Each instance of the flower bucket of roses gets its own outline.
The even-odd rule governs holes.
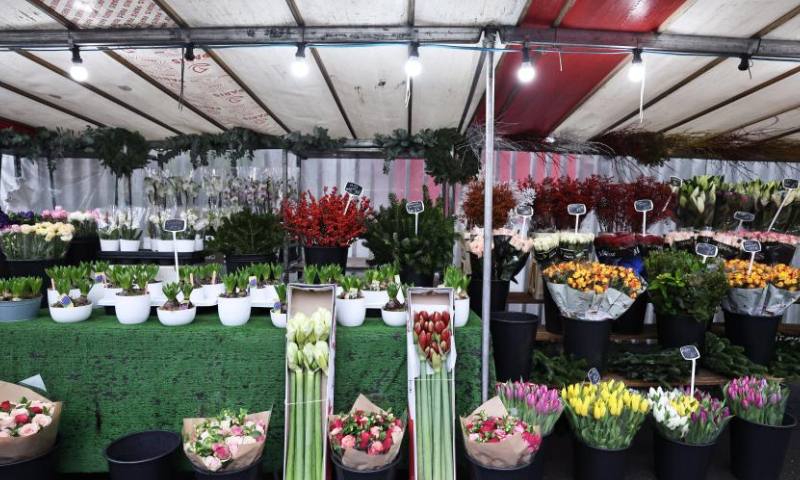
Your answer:
[[[385,411],[372,403],[363,394],[359,396],[348,414],[343,413],[329,417],[329,439],[332,451],[332,458],[339,480],[353,479],[392,480],[396,477],[396,470],[399,463],[399,452],[405,431],[404,422],[389,411]]]
[[[20,462],[42,456],[52,449],[56,445],[62,403],[52,401],[30,389],[6,382],[0,382],[0,478],[31,478],[7,476],[9,470],[16,472],[23,471],[29,473],[36,470],[36,465],[26,465],[32,470],[24,469]]]
[[[209,418],[191,418],[183,420],[184,451],[192,464],[198,478],[207,478],[209,473],[224,477],[233,477],[250,467],[257,468],[260,474],[262,456],[271,415],[271,411],[249,414],[241,408],[238,412],[225,409],[217,416]]]
[[[528,424],[516,417],[509,414],[499,397],[494,397],[479,407],[468,416],[460,419],[467,457],[477,480],[496,479],[530,479],[534,458],[541,445],[541,437],[538,426]]]
[[[510,283],[517,282],[515,278],[527,264],[533,245],[533,239],[517,230],[503,228],[493,230],[491,247],[492,253],[491,278],[491,311],[505,311]],[[470,250],[470,262],[472,274],[471,281],[468,286],[468,292],[470,300],[470,307],[473,311],[481,312],[483,303],[483,260],[485,249],[483,229],[475,228],[471,231]]]

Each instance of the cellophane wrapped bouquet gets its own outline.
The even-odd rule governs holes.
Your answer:
[[[727,260],[725,265],[730,287],[727,296],[723,299],[722,304],[726,311],[738,314],[754,316],[773,316],[780,315],[800,298],[800,270],[781,264],[770,266],[755,262],[750,270],[750,261],[740,260]]]
[[[526,423],[517,417],[509,415],[500,398],[494,397],[474,411],[469,416],[461,418],[462,432],[464,436],[464,443],[467,454],[476,462],[481,465],[494,468],[512,468],[522,466],[530,463],[541,445],[541,436],[537,427]]]
[[[219,415],[211,418],[192,418],[183,420],[184,450],[188,458],[198,469],[212,472],[237,470],[248,467],[261,458],[264,448],[271,412],[267,411],[253,414],[249,414],[241,408],[238,412],[226,409],[221,411]]]
[[[58,432],[60,416],[62,406],[61,402],[53,402],[32,390],[8,382],[0,382],[0,465],[16,462],[36,457],[45,453],[54,445]]]
[[[585,320],[598,320],[616,319],[628,310],[645,288],[641,280],[631,268],[604,265],[597,262],[566,262],[552,265],[543,272],[547,286],[554,300],[563,314],[569,318]]]
[[[392,463],[398,456],[405,430],[404,422],[393,414],[391,410],[385,411],[372,403],[364,395],[360,395],[349,412],[329,417],[329,435],[331,448],[336,460],[344,466],[352,470],[363,471],[369,471],[379,469]]]

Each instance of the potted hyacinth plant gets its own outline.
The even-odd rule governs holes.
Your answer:
[[[42,294],[41,293],[42,278],[38,277],[14,277],[7,279],[0,279],[0,322],[10,322],[33,319],[38,317]]]
[[[344,273],[340,265],[336,264],[328,264],[320,267],[316,270],[318,275],[320,284],[335,284],[340,276]],[[317,266],[309,266],[313,269]]]
[[[53,305],[59,298],[59,293],[56,287],[56,282],[65,280],[71,282],[71,288],[65,292],[71,297],[78,297],[80,293],[77,286],[77,282],[81,279],[85,278],[89,278],[90,265],[83,263],[74,267],[70,266],[56,265],[50,268],[45,269],[45,273],[50,280],[50,284],[46,291],[47,305]]]
[[[648,399],[652,406],[652,416],[655,421],[654,442],[656,476],[661,480],[681,480],[685,478],[705,478],[709,464],[711,453],[717,439],[731,419],[730,409],[721,401],[704,392],[696,391],[693,397],[689,388],[681,388],[665,391],[660,388],[649,390]]]
[[[366,316],[366,302],[362,292],[364,281],[358,277],[341,275],[338,282],[342,290],[337,296],[336,303],[336,318],[339,325],[347,327],[356,327],[362,325]]]
[[[163,293],[167,299],[163,305],[157,308],[157,314],[159,322],[163,325],[168,326],[180,326],[189,324],[194,320],[196,313],[196,307],[190,300],[194,286],[190,283],[172,283],[163,286]],[[184,300],[178,300],[178,294],[182,294]]]
[[[56,294],[56,300],[48,305],[51,318],[57,323],[77,323],[88,319],[91,315],[93,307],[88,295],[92,285],[88,278],[82,278],[75,280],[68,276],[60,278],[54,282]],[[77,291],[77,295],[72,294],[73,291]],[[78,289],[74,289],[75,285]]]
[[[270,318],[273,325],[277,328],[286,328],[287,316],[287,288],[285,284],[280,283],[273,286],[276,292],[277,300],[274,304],[270,312]]]
[[[364,272],[364,287],[362,291],[366,303],[370,308],[374,308],[375,305],[384,305],[389,299],[386,288],[386,283],[380,269],[369,269]]]
[[[394,283],[387,284],[387,295],[389,299],[381,309],[381,315],[383,320],[386,325],[396,327],[406,326],[407,322],[407,307],[405,300],[407,293],[407,289]],[[402,290],[403,296],[403,301],[400,300],[400,294]]]
[[[454,293],[454,327],[462,327],[466,325],[468,321],[470,312],[470,299],[468,293],[468,289],[470,282],[470,277],[465,275],[458,267],[450,265],[445,271],[444,280],[444,286],[453,289]]]
[[[774,380],[751,377],[745,377],[732,380],[723,389],[727,403],[735,416],[731,423],[731,435],[730,448],[732,471],[736,478],[742,480],[777,480],[780,476],[792,432],[797,427],[797,419],[786,411],[789,394],[789,388]]]
[[[181,266],[179,272],[180,283],[183,285],[188,285],[192,286],[189,297],[184,296],[182,289],[177,290],[177,300],[180,301],[188,300],[195,306],[204,301],[205,295],[203,291],[203,287],[200,282],[201,270],[202,266],[190,265],[185,266]],[[165,285],[161,287],[161,296],[168,298],[167,294],[162,290],[167,287]],[[154,295],[152,291],[150,295]]]
[[[251,299],[248,293],[249,277],[245,271],[240,273],[229,273],[222,278],[223,283],[225,287],[225,292],[219,296],[218,303],[218,312],[220,321],[223,325],[232,327],[245,325],[249,321],[252,306]]]
[[[150,296],[147,290],[148,283],[152,280],[147,271],[139,266],[132,266],[125,268],[118,266],[114,270],[115,279],[121,290],[115,297],[115,313],[117,318],[120,323],[128,325],[144,323],[148,320],[150,313]]]
[[[217,263],[211,263],[198,266],[198,279],[202,288],[203,295],[205,300],[211,300],[216,301],[221,294],[225,292],[225,287],[222,281],[222,276],[220,273],[222,269],[222,265]]]

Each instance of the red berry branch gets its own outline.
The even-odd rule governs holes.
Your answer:
[[[323,196],[317,198],[309,192],[302,193],[298,201],[287,200],[282,204],[280,214],[283,227],[292,239],[308,246],[339,247],[350,246],[366,229],[366,222],[372,221],[374,213],[368,197],[353,197],[348,205],[348,194],[340,195],[336,187],[329,189],[325,187]]]

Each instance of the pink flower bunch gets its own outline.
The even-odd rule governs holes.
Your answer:
[[[381,413],[377,412],[366,412],[362,410],[357,410],[349,414],[341,414],[330,422],[330,429],[329,434],[333,450],[341,457],[347,449],[355,449],[371,455],[387,454],[394,444],[394,436],[403,432],[403,422],[390,412]]]
[[[68,211],[62,209],[62,207],[57,205],[54,210],[44,210],[42,213],[42,217],[44,220],[61,221],[65,221],[69,215]]]
[[[0,438],[19,437],[25,437],[35,435],[43,429],[49,426],[52,422],[53,404],[36,400],[30,401],[23,398],[18,402],[14,402],[7,400],[0,402]]]
[[[557,389],[551,389],[544,385],[538,385],[534,383],[514,381],[510,382],[498,383],[496,387],[496,391],[506,408],[528,424],[538,426],[542,435],[549,435],[563,410],[563,404]]]
[[[224,409],[217,417],[208,419],[196,425],[184,445],[185,452],[198,455],[207,469],[213,472],[217,471],[227,463],[239,457],[242,446],[265,442],[266,435],[266,424],[261,420],[247,420],[247,411],[241,410],[237,413]]]
[[[536,452],[541,445],[541,436],[535,431],[533,427],[514,417],[508,415],[501,417],[488,416],[483,410],[472,418],[472,422],[464,426],[465,432],[469,441],[477,443],[499,443],[516,435],[520,435],[527,444],[529,452]]]
[[[746,238],[760,241],[762,243],[779,243],[794,246],[800,244],[800,237],[793,235],[774,232],[740,232],[743,237]]]
[[[735,415],[751,422],[776,426],[782,425],[789,392],[788,388],[774,380],[752,377],[743,377],[733,380],[726,385],[724,391],[727,402]]]

